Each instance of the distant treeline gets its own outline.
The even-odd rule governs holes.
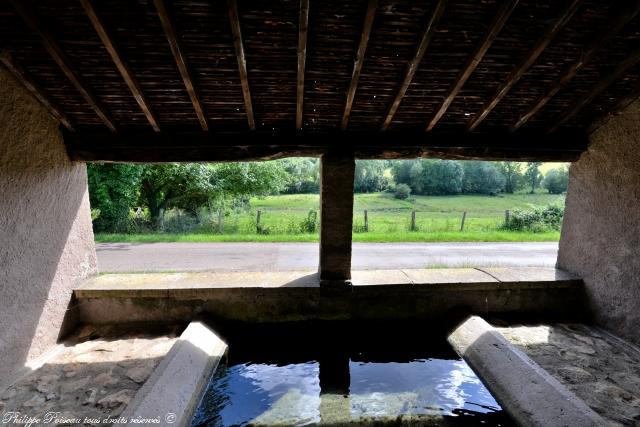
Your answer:
[[[203,164],[152,164],[140,165],[118,164],[89,164],[88,171],[90,196],[95,231],[115,232],[124,231],[131,227],[132,219],[146,221],[151,229],[162,229],[165,211],[176,208],[195,217],[202,208],[210,212],[247,207],[249,197],[282,194],[315,193],[319,191],[319,160],[312,158],[293,158],[266,162]],[[549,170],[544,177],[540,170],[541,163],[458,161],[427,159],[409,160],[363,160],[356,163],[354,188],[357,193],[390,191],[400,198],[407,198],[411,193],[421,195],[483,194],[511,193],[526,188],[533,193],[540,185],[555,195],[566,191],[568,172],[566,167]]]

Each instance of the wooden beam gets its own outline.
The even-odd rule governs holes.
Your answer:
[[[187,64],[186,59],[179,44],[176,27],[174,21],[169,13],[164,0],[153,0],[166,37],[175,60],[180,74],[194,108],[202,129],[206,131],[209,129],[207,120],[203,108],[192,79]]]
[[[297,54],[298,63],[297,72],[297,89],[296,112],[296,129],[302,129],[303,121],[304,85],[306,58],[306,51],[308,27],[309,7],[309,0],[300,0],[299,32]]]
[[[400,132],[396,131],[372,132],[337,131],[328,133],[320,133],[299,131],[283,132],[270,132],[252,131],[229,133],[218,133],[202,132],[196,133],[174,132],[123,133],[118,135],[87,133],[65,133],[65,140],[70,157],[75,160],[88,161],[145,162],[245,161],[254,160],[268,160],[293,156],[319,156],[330,150],[341,150],[354,153],[357,158],[383,159],[429,157],[456,159],[509,160],[530,161],[574,161],[587,147],[588,139],[584,132],[564,129],[550,135],[528,132],[523,134],[515,133],[480,133]]]
[[[616,115],[621,112],[632,103],[640,97],[640,85],[639,85],[627,95],[615,102],[613,106],[608,110],[602,114],[595,116],[592,121],[587,130],[588,134],[591,134],[605,124],[612,118]]]
[[[347,93],[347,97],[341,125],[341,129],[344,130],[347,128],[354,100],[363,63],[375,16],[378,0],[369,0],[360,40],[355,57],[351,80]]]
[[[30,2],[23,0],[11,0],[14,8],[31,30],[38,34],[42,41],[45,48],[49,54],[54,60],[74,86],[110,130],[115,132],[117,129],[115,122],[108,111],[94,94],[77,71],[70,60],[52,36],[41,23],[34,11]]]
[[[562,11],[546,29],[527,54],[513,70],[490,99],[485,103],[477,114],[470,121],[468,125],[468,130],[473,131],[489,114],[535,62],[539,56],[560,31],[570,20],[583,2],[583,0],[569,0],[566,4]]]
[[[428,131],[432,131],[435,126],[445,113],[470,76],[478,65],[493,42],[507,21],[510,15],[518,3],[518,0],[503,0],[503,1],[492,22],[472,54],[467,60],[449,91],[431,119],[428,123],[426,129]]]
[[[517,130],[525,124],[551,100],[561,89],[567,85],[584,66],[588,64],[598,51],[603,48],[606,43],[612,39],[637,15],[640,10],[640,1],[634,0],[630,2],[624,2],[624,5],[607,25],[605,29],[596,35],[575,61],[567,66],[561,74],[548,88],[544,93],[540,95],[530,108],[510,127],[512,131]]]
[[[150,123],[154,131],[159,132],[160,130],[159,124],[155,115],[146,99],[138,82],[133,73],[119,52],[112,38],[107,31],[94,6],[92,0],[80,0],[88,17],[106,49],[135,99]]]
[[[608,74],[597,82],[588,92],[581,97],[567,110],[562,114],[558,120],[548,131],[550,133],[555,131],[572,118],[599,95],[640,61],[640,48],[634,51],[620,63]]]
[[[424,31],[413,58],[408,63],[404,78],[400,88],[389,108],[386,115],[380,130],[387,130],[392,121],[395,114],[411,82],[426,51],[438,23],[444,12],[448,0],[439,0],[433,13]]]
[[[230,23],[238,65],[241,83],[248,123],[251,130],[255,130],[255,121],[253,108],[251,98],[245,55],[237,5],[237,0],[227,0],[227,5]]]
[[[34,81],[32,77],[22,67],[15,59],[8,50],[4,49],[0,54],[0,61],[23,86],[46,108],[55,119],[59,121],[70,131],[75,131],[71,119],[64,113],[59,105],[53,100],[50,97],[42,87]]]

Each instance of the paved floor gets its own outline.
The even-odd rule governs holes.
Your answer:
[[[312,243],[154,243],[148,244],[106,243],[97,245],[99,271],[104,272],[202,271],[285,271],[314,269],[318,264],[318,244]],[[551,267],[555,265],[558,247],[557,243],[354,243],[352,266],[353,270],[459,267],[538,266]]]

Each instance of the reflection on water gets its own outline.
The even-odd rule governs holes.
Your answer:
[[[324,362],[312,361],[281,366],[265,364],[240,363],[229,367],[221,367],[214,377],[194,421],[194,425],[219,426],[296,426],[322,424],[334,425],[382,423],[394,425],[424,421],[433,426],[434,421],[447,419],[447,425],[455,425],[455,418],[473,418],[484,425],[507,425],[508,421],[503,417],[498,404],[466,364],[462,360],[420,359],[407,362],[374,363],[349,361],[347,374],[351,376],[348,389],[325,391],[320,385]]]
[[[223,336],[229,345],[228,362],[217,370],[193,420],[193,426],[293,426],[318,425],[335,427],[361,425],[372,426],[509,426],[513,424],[468,366],[456,355],[446,341],[445,326],[439,331],[434,323],[427,324],[416,321],[366,321],[307,322],[281,323],[269,325],[216,324],[214,328]]]

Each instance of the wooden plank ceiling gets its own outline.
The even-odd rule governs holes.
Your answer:
[[[584,148],[586,134],[640,95],[640,1],[568,0],[319,0],[229,0],[225,2],[209,0],[16,0],[0,2],[0,60],[67,129],[70,152],[84,152],[75,158],[98,160],[106,154],[91,155],[91,140],[98,134],[103,145],[119,147],[108,160],[129,160],[123,140],[132,143],[131,135],[176,143],[181,132],[197,135],[203,145],[224,134],[227,141],[242,137],[259,146],[262,134],[281,135],[305,146],[304,135],[327,134],[348,141],[381,133],[390,137],[372,137],[381,146],[426,146],[448,134],[462,139],[475,156],[497,136],[501,144],[516,143],[524,134],[531,145],[531,135],[555,142],[555,152],[572,152],[556,158],[569,158]],[[166,160],[181,160],[169,151]]]

